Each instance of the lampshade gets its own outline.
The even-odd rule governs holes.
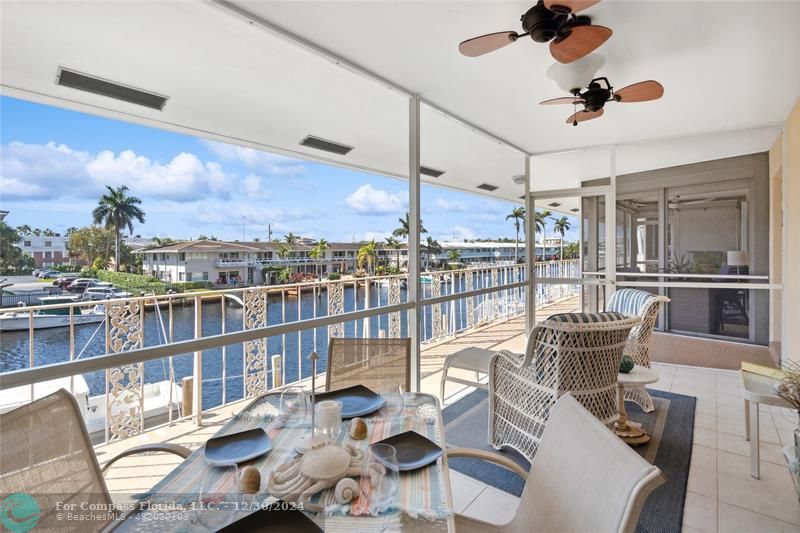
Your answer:
[[[570,92],[574,89],[581,89],[587,86],[594,77],[599,69],[604,65],[605,61],[604,56],[597,54],[590,54],[582,58],[573,62],[564,64],[556,62],[547,69],[547,76],[554,81],[564,92]]]
[[[745,250],[737,250],[733,251],[727,251],[727,262],[728,266],[747,266],[749,262],[748,252]]]

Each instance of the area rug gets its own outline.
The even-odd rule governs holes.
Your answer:
[[[646,415],[636,404],[626,403],[630,419],[641,423],[652,438],[648,444],[634,448],[640,455],[660,469],[668,481],[653,492],[643,508],[636,533],[676,532],[681,530],[692,447],[696,398],[692,397],[654,390],[650,390],[655,406],[655,411]],[[487,444],[488,420],[488,393],[484,390],[477,390],[443,410],[447,446],[474,448],[496,452],[513,460],[529,471],[530,465],[526,459],[512,450],[496,451]],[[453,458],[448,461],[451,468],[475,479],[516,496],[521,495],[525,483],[502,467],[483,461],[465,458]]]

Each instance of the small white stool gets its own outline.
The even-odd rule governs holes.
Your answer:
[[[441,400],[443,405],[445,397],[445,382],[450,381],[483,389],[488,389],[488,385],[479,381],[481,373],[488,374],[490,360],[495,351],[481,348],[470,347],[455,352],[446,357],[442,371],[441,386]],[[475,381],[462,378],[448,376],[448,371],[450,367],[458,369],[475,371]]]

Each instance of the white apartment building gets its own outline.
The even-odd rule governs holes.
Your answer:
[[[67,246],[68,237],[59,235],[53,236],[44,236],[26,235],[21,238],[17,245],[22,251],[26,255],[35,259],[35,268],[47,268],[67,264],[69,263],[69,256]]]

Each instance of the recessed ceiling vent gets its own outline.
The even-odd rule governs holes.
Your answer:
[[[558,202],[552,202],[549,204],[547,204],[551,207],[556,208],[562,205]]]
[[[579,208],[574,208],[570,209],[571,212],[575,212],[575,213],[579,212]]]
[[[309,135],[300,142],[301,145],[329,152],[341,155],[345,155],[351,151],[353,147],[327,140],[311,135]]]
[[[68,87],[116,99],[158,110],[162,110],[168,98],[165,96],[131,87],[74,71],[61,67],[59,69],[57,83],[62,86]]]
[[[424,166],[420,166],[420,174],[432,177],[437,178],[444,174],[445,171],[438,170],[433,168]]]
[[[494,191],[498,189],[498,187],[490,184],[484,183],[479,185],[478,184],[477,188],[480,189],[487,191]]]

